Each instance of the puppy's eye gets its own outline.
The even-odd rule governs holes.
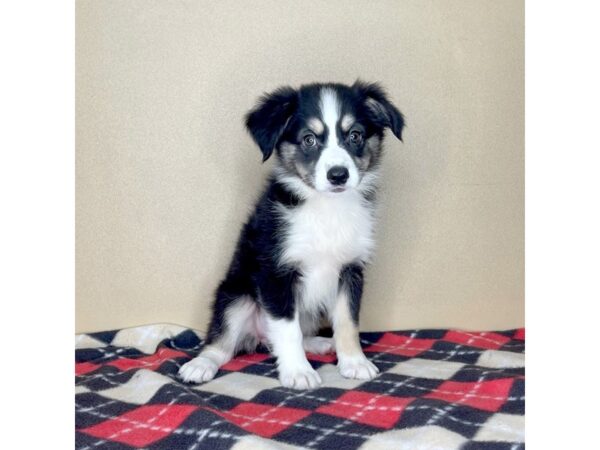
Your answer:
[[[303,137],[303,142],[306,147],[312,147],[316,145],[316,137],[312,134],[308,134]]]
[[[362,133],[361,133],[358,131],[355,130],[350,133],[349,138],[350,142],[357,145],[361,143],[362,141]]]

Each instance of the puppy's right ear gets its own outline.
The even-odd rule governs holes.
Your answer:
[[[248,130],[263,153],[263,162],[267,160],[271,155],[288,124],[297,107],[298,99],[297,91],[290,87],[282,87],[270,94],[267,94],[260,98],[256,106],[246,116],[245,124]]]

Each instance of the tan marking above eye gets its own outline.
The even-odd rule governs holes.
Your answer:
[[[355,120],[354,116],[350,114],[345,114],[341,121],[341,128],[344,132],[349,130],[352,125],[354,124]]]
[[[319,135],[323,133],[324,131],[324,125],[320,119],[316,118],[311,118],[307,121],[307,125],[315,134]]]

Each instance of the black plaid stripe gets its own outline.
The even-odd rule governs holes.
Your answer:
[[[112,417],[117,417],[138,407],[137,406],[116,400],[104,397],[95,393],[84,393],[76,395],[75,408],[76,428],[81,429],[96,425]]]
[[[488,441],[470,441],[461,446],[461,450],[524,450],[525,448],[524,443],[512,443],[508,442]]]
[[[525,382],[524,378],[520,378],[515,380],[510,392],[508,401],[504,404],[500,410],[500,412],[511,414],[520,415],[525,415]]]

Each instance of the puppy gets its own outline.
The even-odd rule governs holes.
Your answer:
[[[304,85],[297,89],[283,87],[261,98],[256,107],[246,115],[246,126],[267,161],[276,152],[277,159],[267,186],[250,218],[243,228],[228,272],[217,290],[205,345],[198,356],[181,367],[179,375],[185,382],[204,382],[213,378],[220,367],[240,351],[253,352],[259,343],[265,344],[276,357],[280,381],[283,386],[296,389],[316,388],[322,381],[307,359],[304,351],[320,354],[336,351],[339,371],[343,377],[368,380],[376,376],[379,369],[365,357],[360,345],[358,323],[363,283],[363,271],[371,256],[374,245],[374,209],[381,164],[384,129],[388,128],[400,140],[405,119],[378,85],[358,81],[351,86],[333,83]],[[315,336],[324,321],[333,328],[333,339]]]

